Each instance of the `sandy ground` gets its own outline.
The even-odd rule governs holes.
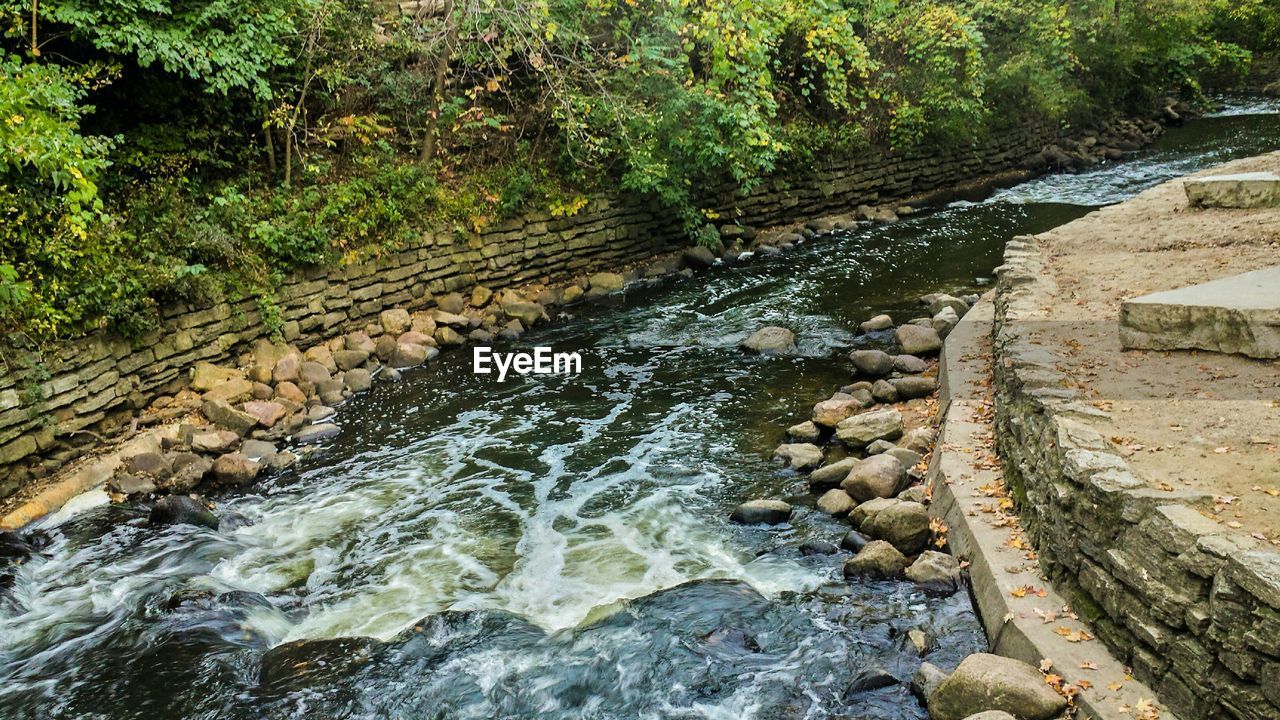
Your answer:
[[[1164,490],[1189,489],[1215,494],[1214,518],[1263,542],[1280,543],[1280,363],[1200,351],[1123,351],[1118,339],[1118,314],[1122,300],[1280,264],[1280,209],[1257,210],[1189,209],[1180,181],[1174,181],[1041,235],[1048,276],[1057,283],[1057,292],[1043,307],[1045,323],[1032,331],[1065,360],[1060,366],[1108,417],[1092,422],[1152,487]],[[1280,152],[1222,165],[1202,174],[1269,170],[1280,171]]]

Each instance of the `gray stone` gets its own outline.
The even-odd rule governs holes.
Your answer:
[[[916,697],[923,702],[927,702],[928,697],[947,679],[947,673],[931,663],[923,662],[917,670],[911,682],[911,690]]]
[[[853,527],[859,528],[881,512],[902,502],[902,501],[891,498],[875,498],[860,504],[850,513],[850,520]]]
[[[910,376],[912,377],[895,378],[890,381],[900,399],[906,400],[926,397],[933,394],[937,390],[938,384],[936,378],[927,376]]]
[[[941,338],[946,338],[950,333],[959,323],[959,316],[952,308],[946,307],[932,317],[931,321],[933,329],[938,333]]]
[[[952,310],[957,319],[969,310],[969,304],[962,299],[945,293],[941,293],[934,296],[928,306],[930,315],[936,316],[946,309]]]
[[[227,452],[238,446],[241,437],[236,433],[228,430],[206,430],[208,431],[197,432],[192,435],[191,444],[192,448],[199,452],[218,454]]]
[[[623,289],[625,281],[622,275],[615,273],[605,272],[592,275],[589,279],[589,288],[596,291],[606,293],[612,293],[617,292]]]
[[[471,290],[470,301],[471,305],[477,308],[482,308],[489,304],[493,296],[493,292],[488,288],[482,285],[478,285]]]
[[[369,359],[370,353],[363,350],[340,350],[333,353],[334,360],[337,366],[341,370],[346,371],[363,366]]]
[[[218,425],[242,435],[246,433],[258,424],[258,420],[254,416],[233,407],[227,403],[219,400],[205,400],[202,404],[201,409],[206,418]]]
[[[1052,690],[1036,668],[1023,662],[986,653],[978,653],[965,658],[951,675],[929,696],[928,709],[932,720],[964,720],[970,716],[984,711],[999,710],[1013,714],[1022,720],[1050,720],[1060,715],[1067,707],[1067,700]]]
[[[326,366],[318,362],[309,360],[301,363],[298,374],[300,379],[313,385],[317,385],[324,381],[330,380],[332,376],[330,372]]]
[[[184,495],[170,495],[159,499],[151,509],[148,520],[149,524],[154,526],[188,524],[205,527],[216,530],[218,526],[218,518],[200,501]]]
[[[871,392],[873,398],[880,403],[894,403],[898,401],[898,393],[894,385],[890,382],[884,379],[878,379],[873,385]]]
[[[859,526],[860,530],[874,537],[887,541],[905,555],[914,555],[922,551],[928,543],[930,532],[930,523],[928,513],[925,507],[919,503],[906,501],[898,501],[871,516]]]
[[[850,447],[860,449],[879,439],[894,440],[903,434],[903,421],[900,413],[892,408],[865,412],[847,418],[839,422],[836,427],[836,437]]]
[[[895,447],[893,443],[886,440],[876,440],[868,445],[865,449],[866,454],[869,456],[882,454]]]
[[[276,446],[270,442],[254,439],[248,439],[243,442],[239,451],[243,455],[251,459],[256,460],[268,465],[278,452]]]
[[[698,268],[704,268],[712,266],[716,262],[716,257],[709,248],[702,246],[696,246],[685,250],[682,254],[682,260],[687,267]]]
[[[1125,301],[1120,310],[1120,341],[1125,349],[1173,350],[1197,349],[1226,353],[1236,353],[1260,359],[1280,358],[1280,265],[1174,290],[1156,293]]]
[[[235,486],[242,485],[252,481],[262,469],[262,464],[239,452],[223,454],[214,461],[212,469],[213,477],[220,483]]]
[[[811,492],[818,493],[838,487],[847,475],[860,460],[854,457],[847,457],[834,463],[817,468],[810,474],[809,483]]]
[[[973,714],[964,720],[1020,720],[1006,711],[999,710],[992,710]]]
[[[355,393],[362,392],[369,390],[372,384],[372,374],[368,369],[362,368],[355,368],[348,371],[344,374],[343,381],[345,387]]]
[[[741,346],[746,349],[763,355],[788,354],[795,352],[796,348],[796,339],[794,334],[790,329],[774,326],[766,326],[756,331],[743,341]]]
[[[882,314],[874,317],[860,324],[859,327],[860,332],[865,333],[887,330],[893,327],[893,321],[890,315]]]
[[[252,397],[254,383],[246,379],[240,378],[233,378],[218,385],[202,395],[202,399],[223,402],[231,404],[243,401]]]
[[[901,373],[910,374],[917,374],[925,372],[928,368],[928,362],[913,355],[905,354],[901,354],[894,357],[894,369]]]
[[[900,577],[908,564],[906,557],[889,543],[882,540],[876,540],[866,544],[854,557],[846,561],[843,567],[843,574],[846,578],[867,577],[882,579],[892,579]]]
[[[417,344],[409,343],[398,343],[396,350],[391,360],[390,365],[395,368],[400,369],[421,365],[429,359],[429,351],[433,350],[438,354],[438,350]]]
[[[816,440],[820,437],[820,430],[814,422],[810,421],[806,421],[792,426],[788,428],[787,433],[790,438],[800,441],[809,442]]]
[[[915,428],[905,434],[897,444],[900,447],[922,454],[931,449],[936,440],[936,431],[930,428],[920,427],[922,428]]]
[[[434,339],[440,347],[460,346],[465,344],[465,338],[452,328],[445,326],[439,326],[435,333]],[[401,352],[400,346],[398,345],[393,353],[393,357]],[[422,354],[424,362],[426,358],[425,347]]]
[[[1255,172],[1187,179],[1182,184],[1191,207],[1234,208],[1269,208],[1280,207],[1280,177],[1272,172]]]
[[[541,304],[533,302],[505,302],[502,306],[504,313],[509,317],[519,321],[524,328],[531,328],[540,322],[547,319],[547,315],[545,309]],[[568,303],[568,292],[564,302]]]
[[[111,479],[110,486],[116,492],[129,496],[149,495],[157,490],[156,479],[150,475],[125,472],[119,472]]]
[[[815,404],[812,415],[812,422],[819,426],[833,428],[842,421],[857,413],[871,404],[853,394],[837,393],[830,398]],[[868,395],[867,400],[872,400]]]
[[[776,448],[773,455],[774,460],[781,459],[787,462],[792,469],[801,470],[818,467],[823,461],[823,451],[813,444],[805,443],[790,443],[783,444]]]
[[[788,522],[791,516],[792,508],[788,503],[777,500],[762,499],[749,501],[738,506],[733,512],[730,519],[734,522],[744,524],[780,524]]]
[[[841,548],[857,553],[867,544],[872,540],[856,530],[850,530],[843,537],[841,543]]]
[[[143,452],[125,459],[124,468],[129,473],[148,476],[154,479],[166,479],[172,474],[172,467],[169,459],[157,452]]]
[[[860,503],[876,498],[887,498],[894,497],[906,483],[906,470],[896,457],[888,455],[876,455],[863,460],[853,467],[841,484],[842,488],[854,499]]]
[[[896,339],[904,354],[917,355],[930,355],[935,354],[942,348],[942,340],[938,333],[931,325],[931,320],[925,320],[930,323],[929,327],[912,324],[900,326],[895,333]]]
[[[883,351],[871,349],[873,350],[855,350],[850,355],[850,359],[860,375],[874,377],[886,376],[893,371],[894,365],[893,357]]]
[[[897,458],[905,468],[909,469],[915,466],[922,458],[921,453],[915,451],[907,448],[899,447],[894,447],[885,451],[885,454]]]
[[[816,505],[819,510],[834,516],[840,516],[847,515],[857,504],[847,493],[840,489],[832,489],[825,492],[818,500]]]
[[[308,444],[331,438],[339,434],[340,430],[339,425],[328,423],[321,423],[307,426],[293,435],[293,440],[298,444]]]
[[[160,483],[160,487],[172,493],[186,492],[196,487],[205,476],[212,468],[212,460],[208,458],[193,452],[180,452],[174,454],[172,458],[172,465],[173,471],[170,477]]]
[[[324,405],[314,405],[308,411],[306,417],[307,420],[313,423],[319,422],[335,415],[336,411],[332,407]]]
[[[409,312],[404,309],[396,308],[382,311],[379,316],[379,322],[384,332],[393,336],[398,335],[409,330],[412,325],[412,318]]]
[[[900,492],[897,497],[899,500],[915,502],[922,504],[927,504],[926,489],[924,485],[913,485]]]
[[[461,294],[455,292],[451,292],[437,299],[437,306],[441,311],[452,314],[459,314],[463,312],[465,305],[465,301]]]
[[[961,572],[958,561],[950,555],[934,551],[923,551],[905,572],[905,578],[922,587],[931,594],[940,595],[949,595],[958,590]]]

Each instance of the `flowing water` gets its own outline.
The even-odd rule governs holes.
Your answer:
[[[49,546],[17,570],[10,590],[0,594],[0,718],[923,718],[905,684],[920,662],[905,633],[922,627],[934,641],[925,659],[948,667],[985,644],[967,596],[928,598],[906,583],[842,581],[842,556],[800,552],[805,541],[839,542],[843,525],[802,506],[792,524],[775,530],[736,526],[725,520],[734,503],[757,497],[783,497],[807,504],[805,479],[768,461],[784,430],[849,378],[842,351],[855,342],[849,328],[876,312],[911,318],[921,293],[983,288],[1011,235],[1043,231],[1169,178],[1234,157],[1280,148],[1276,105],[1253,102],[1171,131],[1151,151],[1077,175],[1053,175],[1001,191],[982,203],[961,202],[899,223],[824,237],[784,256],[708,273],[691,282],[639,290],[524,338],[520,343],[583,353],[583,372],[575,377],[516,377],[501,383],[469,372],[469,353],[455,353],[347,404],[340,416],[342,434],[289,470],[244,493],[220,497],[221,530],[147,527],[143,507],[101,506],[47,528]],[[798,357],[763,359],[740,354],[735,345],[766,322],[792,327],[801,338]]]

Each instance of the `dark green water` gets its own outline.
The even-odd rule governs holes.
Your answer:
[[[931,600],[906,583],[842,581],[842,555],[804,557],[797,546],[809,539],[838,542],[844,526],[818,513],[800,512],[792,526],[768,530],[733,526],[725,520],[734,503],[760,496],[805,498],[805,479],[768,461],[784,430],[850,377],[844,354],[857,323],[881,311],[912,318],[917,295],[939,290],[980,290],[1013,235],[1043,231],[1174,176],[1228,159],[1280,148],[1276,108],[1263,105],[1243,114],[1203,119],[1168,134],[1153,150],[1085,174],[1052,176],[896,224],[823,238],[784,256],[711,272],[687,283],[633,291],[520,341],[583,354],[584,372],[573,378],[474,376],[468,353],[453,353],[342,408],[342,436],[249,493],[219,498],[224,529],[148,528],[142,507],[98,507],[48,529],[53,541],[42,556],[20,567],[11,590],[0,598],[0,718],[924,718],[905,685],[920,662],[904,633],[919,626],[938,640],[925,659],[947,667],[985,645],[967,596]],[[801,337],[798,357],[763,360],[738,353],[737,341],[766,322],[787,325]],[[877,671],[900,682],[871,689]]]

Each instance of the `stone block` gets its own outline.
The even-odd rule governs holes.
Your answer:
[[[1187,179],[1183,184],[1184,190],[1191,206],[1202,208],[1269,208],[1280,207],[1280,177],[1272,172],[1256,172]]]
[[[1240,354],[1261,359],[1280,358],[1280,265],[1178,289],[1155,293],[1123,302],[1120,314],[1120,340],[1125,349],[1173,350],[1194,349]]]

